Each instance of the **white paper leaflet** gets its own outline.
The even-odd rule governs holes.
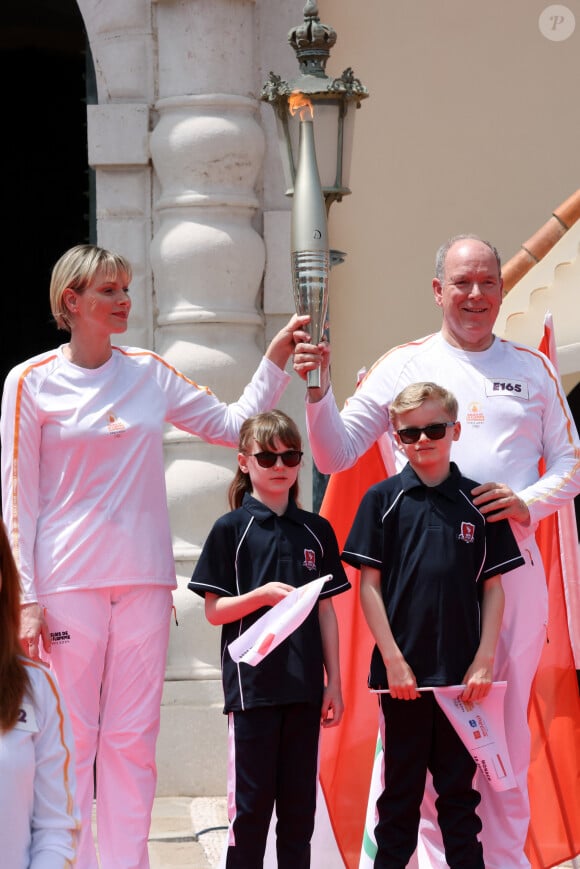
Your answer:
[[[232,658],[236,663],[246,663],[252,666],[256,665],[294,631],[305,619],[311,611],[324,585],[333,576],[330,574],[314,580],[294,590],[269,610],[235,640],[229,644],[229,651]]]
[[[436,699],[491,787],[498,791],[504,791],[516,786],[506,743],[504,719],[504,697],[507,684],[504,680],[492,683],[489,694],[483,700],[464,702],[459,698],[464,689],[462,685],[426,688],[420,688],[419,691],[432,691]],[[389,693],[388,690],[372,693]]]

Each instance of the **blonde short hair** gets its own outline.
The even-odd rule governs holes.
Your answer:
[[[454,422],[457,418],[458,402],[454,395],[447,389],[433,382],[418,382],[410,384],[401,391],[390,404],[389,411],[390,418],[392,422],[401,414],[420,407],[427,400],[439,400],[443,410]]]
[[[94,245],[82,244],[69,249],[56,263],[52,271],[50,287],[50,302],[52,314],[59,329],[71,332],[71,321],[69,312],[64,299],[64,292],[68,287],[81,295],[97,272],[101,272],[105,280],[113,280],[120,276],[124,284],[128,285],[132,277],[132,267],[125,257]]]

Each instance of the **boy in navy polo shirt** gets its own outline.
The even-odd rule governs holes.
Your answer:
[[[462,476],[450,457],[452,443],[460,437],[456,397],[435,383],[425,382],[408,385],[392,402],[390,411],[396,442],[409,461],[402,472],[370,488],[360,505],[341,558],[361,570],[360,593],[362,609],[376,643],[372,656],[368,686],[390,691],[379,695],[384,751],[384,789],[377,802],[375,869],[405,869],[415,849],[427,769],[431,771],[437,796],[436,805],[449,869],[484,869],[483,849],[477,837],[482,825],[475,811],[481,796],[473,787],[475,763],[430,691],[420,692],[419,688],[463,684],[462,701],[479,701],[489,693],[504,602],[501,574],[521,566],[523,561],[507,520],[489,522],[472,503],[471,490],[478,484]]]
[[[338,627],[331,597],[350,588],[332,527],[326,518],[298,508],[298,473],[302,456],[300,434],[294,422],[283,412],[276,410],[252,416],[241,426],[237,470],[228,495],[232,511],[218,519],[209,533],[188,588],[205,597],[205,613],[211,624],[222,625],[221,647],[222,677],[228,721],[229,760],[227,789],[230,824],[225,869],[261,869],[263,862],[269,827],[274,805],[277,813],[276,840],[278,869],[308,869],[316,805],[320,727],[336,726],[344,713],[339,666]],[[271,607],[286,597],[292,590],[329,573],[333,577],[325,583],[316,605],[303,623],[255,666],[234,662],[227,647]]]

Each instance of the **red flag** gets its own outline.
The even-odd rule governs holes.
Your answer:
[[[350,593],[336,596],[333,601],[339,625],[341,676],[346,709],[339,727],[322,729],[319,776],[336,842],[347,869],[358,869],[378,726],[378,708],[376,699],[370,695],[367,685],[368,669],[373,646],[373,640],[359,605],[359,571],[345,564],[346,571],[353,587]],[[332,523],[341,551],[362,498],[369,486],[388,476],[379,446],[376,442],[350,469],[331,475],[320,511]]]
[[[533,869],[548,869],[580,855],[580,701],[577,677],[570,640],[563,575],[565,567],[570,577],[577,569],[577,552],[576,539],[572,551],[561,545],[560,523],[564,520],[561,510],[540,522],[537,537],[547,577],[549,602],[548,637],[533,685],[528,715],[532,739],[529,785],[531,820],[526,850]],[[544,328],[544,336],[539,348],[556,365],[555,348],[551,319],[548,314]],[[576,531],[575,521],[572,526],[575,535]]]

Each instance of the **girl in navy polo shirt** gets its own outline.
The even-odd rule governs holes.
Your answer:
[[[221,647],[222,677],[228,726],[229,756],[227,790],[230,821],[226,862],[227,869],[262,868],[272,811],[277,808],[276,846],[279,869],[307,869],[310,865],[310,840],[313,832],[316,801],[320,726],[337,726],[343,713],[338,646],[338,626],[331,598],[350,588],[341,560],[335,535],[327,519],[298,507],[298,476],[302,455],[300,434],[295,423],[281,411],[273,410],[246,419],[240,431],[238,468],[229,490],[230,511],[216,521],[207,539],[188,587],[205,598],[205,615],[213,625],[222,625]],[[295,588],[327,574],[333,574],[306,620],[256,666],[234,662],[227,649],[231,642]]]

